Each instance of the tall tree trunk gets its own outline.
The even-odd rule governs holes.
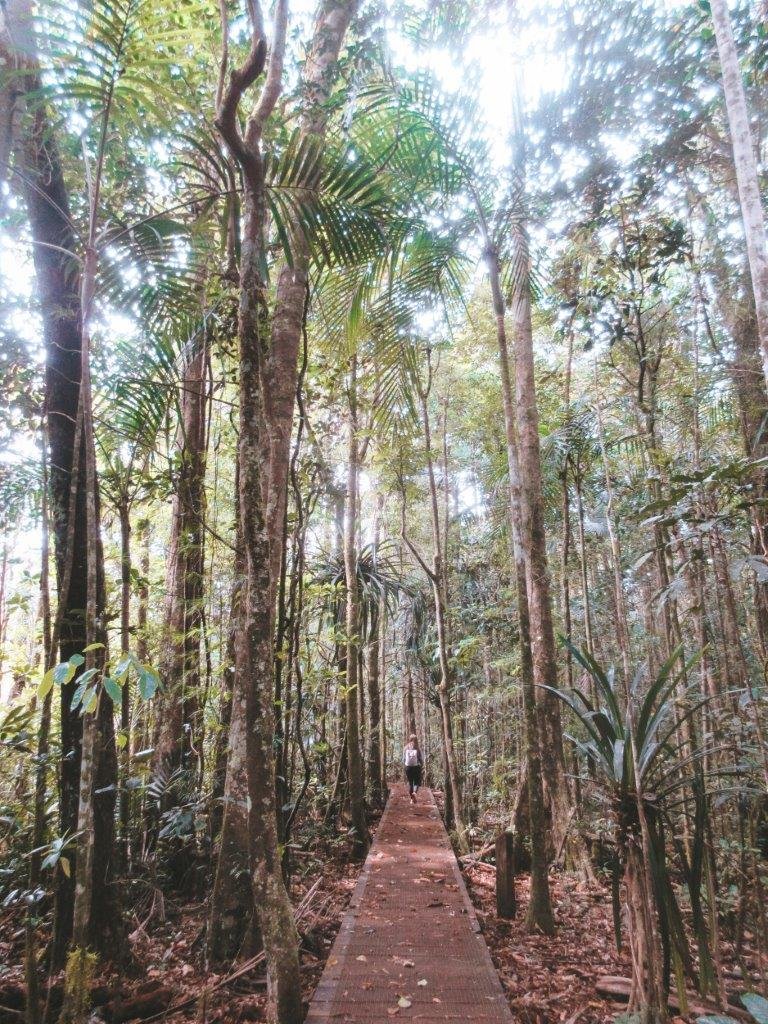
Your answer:
[[[538,715],[535,693],[533,651],[529,606],[528,572],[523,529],[523,507],[516,419],[505,320],[505,306],[501,286],[498,257],[486,232],[486,254],[496,321],[510,491],[510,522],[517,602],[518,623],[520,634],[520,670],[522,685],[526,750],[526,775],[531,856],[531,886],[527,920],[528,927],[553,935],[555,928],[548,881],[548,865],[546,831],[547,827],[543,788]]]
[[[283,547],[290,446],[298,372],[298,357],[309,282],[310,248],[298,217],[287,226],[293,264],[283,268],[278,278],[268,352],[263,364],[263,387],[265,416],[269,433],[269,465],[266,486],[266,508],[270,545],[272,594],[275,599]],[[303,140],[310,139],[319,148],[325,136],[329,112],[328,101],[337,77],[339,53],[351,19],[357,8],[358,0],[319,0],[313,36],[302,74],[299,117],[299,125]]]
[[[137,531],[140,541],[141,558],[140,563],[140,575],[137,588],[136,637],[136,652],[138,660],[143,663],[147,662],[149,655],[149,650],[147,630],[149,603],[150,540],[150,523],[148,519],[144,518],[137,523]]]
[[[131,763],[131,722],[130,681],[126,678],[121,688],[122,694],[120,717],[122,740],[122,767],[119,800],[120,840],[122,844],[121,868],[126,871],[129,865],[130,843],[129,833],[131,806],[129,783]],[[121,544],[121,627],[120,632],[121,652],[128,653],[130,645],[130,614],[132,561],[131,556],[131,535],[130,506],[127,496],[123,496],[120,502],[119,513]]]
[[[512,236],[514,274],[510,306],[514,332],[516,415],[519,449],[521,534],[527,572],[534,671],[536,687],[556,687],[558,682],[556,649],[552,615],[551,588],[546,549],[537,402],[534,366],[530,289],[530,259],[525,223],[519,219],[513,227]],[[588,860],[583,845],[576,837],[566,837],[571,817],[571,803],[566,784],[559,700],[548,690],[541,689],[538,701],[542,746],[542,771],[551,813],[555,849],[568,849],[571,857],[587,869]],[[524,202],[524,170],[522,156],[515,171],[519,174],[520,199]]]
[[[204,329],[204,338],[184,370],[181,382],[181,414],[177,481],[172,508],[171,534],[166,569],[167,583],[160,673],[164,689],[158,701],[156,733],[153,760],[153,773],[165,781],[177,768],[186,767],[195,747],[194,738],[200,676],[200,641],[203,571],[203,534],[205,510],[205,476],[207,429],[208,385],[207,379],[208,337]],[[161,812],[173,803],[175,787],[170,787],[160,802]]]
[[[270,449],[265,419],[261,369],[265,329],[263,319],[266,285],[261,272],[266,259],[267,208],[262,147],[263,127],[273,110],[281,89],[287,24],[287,0],[277,0],[269,66],[259,98],[251,110],[242,135],[237,114],[243,94],[257,81],[265,67],[267,47],[260,4],[255,0],[251,5],[251,49],[241,69],[231,69],[227,85],[228,18],[223,6],[224,41],[216,124],[242,172],[244,197],[238,330],[239,362],[239,430],[237,448],[239,534],[245,561],[241,619],[235,651],[236,670],[235,693],[244,693],[244,710],[233,708],[232,725],[239,719],[245,724],[249,839],[254,901],[265,949],[269,1018],[281,1024],[301,1024],[303,1016],[296,926],[284,882],[278,845],[275,794],[273,675],[274,671],[272,578],[269,537],[265,511],[263,477],[268,470]]]
[[[43,699],[40,711],[36,754],[32,836],[28,878],[29,892],[34,895],[39,891],[42,869],[42,849],[46,834],[46,800],[52,700],[52,692],[50,689]],[[43,672],[51,671],[55,665],[50,596],[50,538],[48,496],[47,435],[43,425],[41,520],[40,610],[42,622],[43,660]],[[29,903],[26,927],[25,954],[25,977],[27,989],[26,1024],[40,1024],[40,986],[37,944],[37,933],[39,908],[37,897],[33,896]]]
[[[346,591],[346,675],[344,683],[345,691],[347,738],[347,758],[351,816],[355,839],[354,852],[357,857],[364,857],[370,844],[366,820],[363,766],[359,727],[359,705],[358,688],[360,684],[358,655],[360,623],[359,592],[357,573],[357,511],[359,456],[357,399],[357,356],[353,354],[350,362],[349,385],[349,427],[346,510],[344,537],[344,556]]]
[[[227,726],[226,762],[217,769],[224,772],[222,818],[208,929],[207,958],[212,965],[230,960],[239,955],[247,957],[258,950],[261,940],[255,913],[249,867],[249,853],[247,746],[246,686],[249,680],[237,669],[237,639],[243,628],[243,609],[246,565],[242,542],[238,537],[230,611],[228,658],[233,675]]]
[[[753,136],[750,126],[743,81],[729,14],[727,0],[711,0],[711,10],[723,81],[723,86],[748,257],[754,297],[764,376],[768,384],[768,253],[766,249],[766,231],[761,199]]]
[[[419,386],[419,396],[429,487],[431,525],[433,542],[433,556],[431,569],[418,558],[431,582],[434,600],[440,679],[437,688],[440,707],[447,787],[450,788],[452,819],[457,838],[457,844],[462,852],[467,852],[469,848],[463,813],[463,804],[455,746],[451,706],[451,691],[452,677],[449,659],[449,645],[447,619],[446,576],[446,567],[443,559],[444,547],[441,537],[440,519],[428,403],[428,398],[432,380],[432,367],[428,353],[427,382],[426,387]],[[412,553],[417,554],[413,546],[409,543]]]
[[[367,758],[368,764],[367,779],[372,806],[381,807],[383,800],[382,775],[382,756],[381,733],[382,705],[380,687],[381,633],[385,615],[384,601],[382,600],[371,605],[369,626],[370,636],[366,653],[369,727],[368,736]],[[381,513],[383,509],[383,494],[377,495],[374,528],[373,550],[378,553],[381,528]]]
[[[107,851],[97,849],[96,836],[99,814],[95,794],[105,780],[100,776],[109,743],[114,757],[113,711],[112,703],[103,686],[103,676],[106,664],[105,600],[103,554],[100,533],[99,498],[93,423],[93,406],[90,363],[91,340],[90,321],[93,310],[98,262],[97,240],[103,149],[97,154],[96,167],[88,176],[89,229],[80,287],[81,323],[80,366],[80,388],[76,424],[84,443],[83,463],[85,495],[87,564],[85,620],[85,676],[90,673],[92,678],[76,709],[83,719],[77,824],[78,834],[71,948],[67,960],[63,1002],[60,1021],[79,1022],[87,1018],[95,959],[90,952],[92,911],[103,912],[108,908],[95,904],[95,879],[110,867],[114,848],[114,799],[107,824],[109,845]],[[103,113],[104,125],[108,124],[110,110],[108,104]],[[115,783],[117,765],[115,756],[114,761]],[[99,863],[97,853],[106,861]]]
[[[89,547],[87,540],[85,434],[77,426],[81,378],[82,333],[80,268],[75,255],[78,249],[55,131],[40,96],[40,84],[29,0],[12,0],[0,14],[0,58],[20,73],[9,77],[10,96],[2,96],[4,125],[3,160],[14,153],[10,185],[24,200],[28,213],[45,351],[45,401],[48,441],[50,514],[56,564],[58,656],[64,662],[86,646],[85,614],[87,601]],[[106,791],[97,797],[93,860],[108,869],[94,879],[91,937],[97,948],[114,951],[118,917],[112,905],[110,857],[113,827],[110,814],[116,786],[114,744],[111,738],[111,701],[105,699],[100,706],[98,728],[104,742],[96,747]],[[71,706],[76,678],[61,688],[59,826],[61,833],[77,831],[83,720]],[[57,872],[52,963],[61,967],[72,931],[75,873]]]
[[[269,539],[271,615],[274,615],[283,549],[291,432],[298,375],[298,354],[307,300],[310,254],[306,238],[298,222],[288,226],[293,266],[286,265],[279,275],[268,350],[260,365],[264,412],[268,442],[268,461],[261,480]],[[216,878],[216,897],[213,901],[208,954],[215,960],[225,959],[242,947],[244,931],[253,917],[250,901],[242,891],[242,874],[247,856],[244,799],[246,782],[242,758],[238,755],[231,770],[228,759],[224,794],[225,808]],[[322,141],[328,116],[327,101],[334,83],[340,48],[357,0],[324,0],[319,4],[313,40],[303,71],[304,100],[300,112],[300,129]],[[228,751],[240,751],[243,740],[242,695],[234,693]],[[246,948],[258,941],[255,929],[251,928]]]

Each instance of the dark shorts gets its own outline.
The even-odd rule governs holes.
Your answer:
[[[422,766],[418,765],[414,766],[408,766],[405,768],[406,778],[410,786],[420,786],[422,781]]]

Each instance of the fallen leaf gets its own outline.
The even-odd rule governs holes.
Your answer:
[[[408,998],[403,996],[399,998],[398,1003],[398,1007],[403,1008],[410,1008],[412,1005],[412,1001]]]

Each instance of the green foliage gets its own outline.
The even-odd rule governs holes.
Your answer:
[[[746,993],[741,995],[741,1001],[745,1008],[751,1015],[757,1024],[768,1024],[768,999],[756,993]]]
[[[695,715],[707,701],[703,699],[694,702],[684,713],[677,713],[678,700],[675,695],[699,658],[700,653],[683,662],[681,649],[674,650],[643,693],[642,687],[646,674],[644,666],[636,672],[625,701],[617,692],[613,670],[606,673],[587,652],[568,645],[572,655],[588,673],[595,685],[599,703],[595,706],[579,688],[569,692],[549,687],[570,709],[589,737],[586,742],[572,740],[596,767],[621,800],[642,788],[645,800],[656,798],[649,787],[664,779],[665,762],[675,753],[671,741],[683,721]],[[698,683],[691,683],[683,689],[684,694],[695,694]]]
[[[122,655],[109,675],[98,667],[91,667],[77,674],[85,663],[85,655],[90,651],[103,648],[104,644],[96,643],[85,648],[83,654],[74,654],[68,660],[55,666],[46,672],[38,688],[38,698],[44,698],[54,686],[63,687],[76,678],[77,684],[71,698],[71,710],[81,708],[82,713],[91,713],[96,709],[101,688],[118,707],[122,699],[122,687],[131,673],[135,676],[141,697],[145,700],[151,700],[161,682],[155,669],[141,662],[130,652]]]

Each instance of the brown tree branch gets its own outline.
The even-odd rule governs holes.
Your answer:
[[[247,134],[247,142],[256,141],[261,138],[264,125],[274,108],[281,91],[287,31],[288,11],[288,0],[278,0],[275,11],[272,46],[269,58],[269,65],[266,79],[260,96],[249,119]]]
[[[402,520],[401,531],[401,538],[422,570],[430,581],[434,583],[438,581],[438,577],[434,571],[428,566],[423,557],[407,535],[405,523],[405,506],[403,502],[401,506],[401,516]]]
[[[229,80],[217,109],[215,124],[230,150],[240,165],[249,183],[258,182],[259,162],[258,155],[247,146],[240,131],[237,115],[240,102],[246,90],[255,83],[265,66],[267,49],[265,37],[254,32],[249,54],[241,68],[231,70]],[[225,79],[228,46],[224,44],[220,79]],[[227,27],[223,24],[222,29],[225,41],[229,38]]]

